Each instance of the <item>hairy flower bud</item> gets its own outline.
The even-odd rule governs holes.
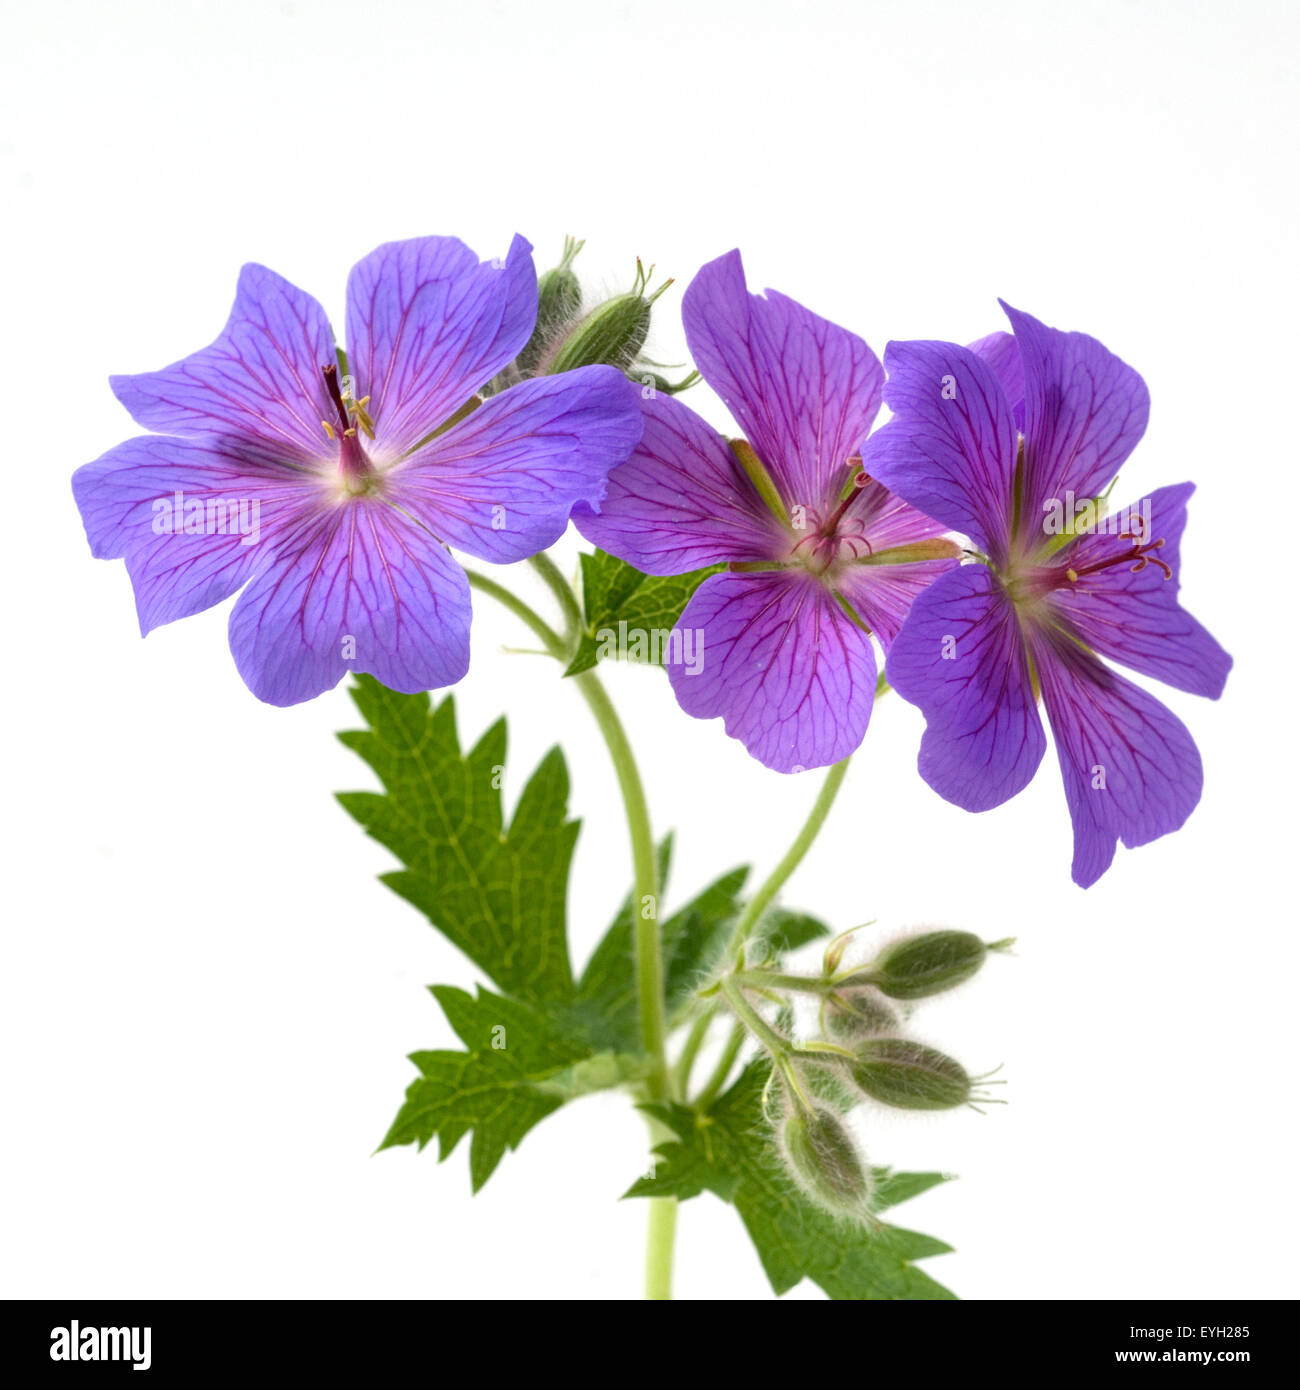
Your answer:
[[[783,1121],[780,1132],[781,1148],[792,1176],[811,1199],[828,1210],[864,1215],[868,1210],[873,1184],[870,1170],[842,1119],[829,1108],[818,1106],[810,1111],[794,1106]]]
[[[550,344],[564,335],[581,312],[582,298],[581,286],[572,268],[573,261],[585,243],[568,236],[559,265],[544,272],[538,279],[538,311],[533,333],[528,343],[518,356],[515,365],[519,376],[526,377],[537,374],[537,367]]]
[[[667,281],[658,290],[645,294],[651,274],[639,263],[633,288],[596,306],[570,327],[560,340],[544,353],[537,370],[538,375],[556,374],[584,366],[611,365],[625,371],[631,367],[645,343],[650,328],[652,304],[672,281]]]
[[[934,1048],[904,1038],[877,1038],[863,1041],[855,1048],[855,1060],[848,1068],[854,1084],[870,1098],[892,1107],[916,1110],[937,1110],[953,1108],[968,1103],[972,1093],[971,1079],[959,1063]]]
[[[893,1033],[901,1026],[898,1014],[880,993],[872,986],[855,985],[836,991],[827,998],[823,1015],[823,1026],[828,1037],[839,1042],[849,1044],[859,1039]]]
[[[860,977],[875,985],[887,996],[900,1000],[920,999],[954,988],[977,973],[984,961],[989,949],[978,936],[965,931],[943,930],[914,937],[887,948]]]

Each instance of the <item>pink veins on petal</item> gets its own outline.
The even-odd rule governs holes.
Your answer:
[[[367,671],[395,690],[414,691],[454,684],[469,666],[469,582],[447,545],[499,563],[525,558],[558,540],[576,503],[599,503],[610,468],[625,459],[642,432],[635,388],[615,369],[596,367],[529,382],[486,398],[480,393],[528,340],[537,311],[536,280],[528,243],[516,236],[504,260],[482,262],[455,238],[430,237],[383,245],[352,269],[347,296],[348,359],[337,353],[325,312],[314,299],[262,266],[245,266],[226,328],[212,345],[160,371],[112,379],[113,389],[140,426],[160,432],[131,439],[76,472],[73,488],[95,556],[124,559],[135,589],[142,631],[203,610],[243,590],[230,616],[230,643],[240,674],[259,698],[281,706],[309,699],[336,684],[346,671]]]

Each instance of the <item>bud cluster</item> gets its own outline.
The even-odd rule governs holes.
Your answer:
[[[990,1102],[980,1087],[988,1077],[972,1077],[961,1063],[934,1047],[905,1036],[905,1010],[916,1002],[960,986],[979,971],[990,952],[1008,949],[1010,940],[987,943],[970,932],[937,929],[891,943],[867,964],[843,965],[853,933],[845,933],[827,946],[820,974],[805,976],[740,964],[716,986],[739,1019],[768,1051],[773,1061],[773,1084],[782,1094],[775,1121],[778,1147],[792,1180],[814,1201],[827,1210],[869,1220],[873,1186],[872,1171],[847,1119],[854,1107],[868,1101],[898,1109],[938,1111]],[[797,1042],[789,1034],[790,996],[801,993],[819,997],[820,1036]],[[779,1004],[776,1027],[758,1010],[761,1000]]]
[[[699,380],[694,372],[678,383],[668,382],[642,354],[650,329],[653,304],[673,282],[670,278],[652,290],[653,267],[645,268],[639,259],[631,288],[591,306],[585,305],[581,285],[571,265],[586,243],[567,237],[560,263],[538,278],[538,313],[533,334],[514,362],[492,384],[491,390],[500,390],[523,379],[557,374],[587,366],[610,365],[654,391],[672,395]]]

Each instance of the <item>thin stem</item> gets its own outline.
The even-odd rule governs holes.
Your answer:
[[[547,553],[540,553],[531,557],[529,562],[547,585],[559,603],[564,614],[566,635],[572,645],[582,627],[582,613],[572,587]]]
[[[691,1072],[714,1015],[714,1009],[710,1006],[699,1013],[693,1023],[672,1072],[672,1091],[675,1099],[684,1100],[688,1092]]]
[[[761,990],[793,991],[818,994],[833,993],[837,982],[820,977],[811,977],[760,970],[742,970],[735,972],[735,977],[743,986]]]
[[[726,975],[721,980],[722,992],[743,1026],[752,1032],[771,1057],[773,1064],[782,1074],[796,1099],[808,1110],[812,1106],[791,1063],[791,1044],[773,1029],[749,1002],[734,976]]]
[[[671,1301],[672,1268],[678,1205],[674,1198],[655,1198],[650,1200],[650,1209],[648,1221],[645,1270],[645,1287],[647,1301]]]
[[[730,952],[733,956],[739,953],[762,914],[804,858],[825,822],[848,769],[850,759],[846,758],[830,768],[807,819],[786,853],[747,904],[736,924],[730,944]]]
[[[693,1102],[696,1109],[702,1112],[706,1111],[724,1087],[737,1057],[742,1049],[747,1035],[743,1024],[736,1022],[722,1054],[714,1070]]]
[[[646,1080],[647,1099],[660,1104],[670,1098],[664,977],[659,931],[657,867],[651,823],[644,788],[626,731],[599,677],[591,669],[571,678],[589,707],[604,738],[618,780],[628,826],[634,869],[634,937],[638,1002],[643,1047],[651,1064]],[[569,640],[562,637],[523,600],[485,575],[469,571],[470,585],[493,597],[530,627],[556,659],[567,663],[580,619],[576,598],[549,557],[537,556],[533,564],[564,607]],[[669,1299],[677,1204],[674,1198],[651,1198],[649,1204],[646,1267],[646,1295],[652,1299]],[[656,1120],[650,1127],[655,1143],[670,1136]]]

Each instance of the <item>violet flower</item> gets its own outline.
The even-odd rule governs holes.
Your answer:
[[[685,712],[700,718],[724,717],[726,731],[767,766],[784,773],[834,763],[853,753],[866,732],[878,680],[871,633],[888,648],[916,592],[956,563],[956,546],[937,538],[945,529],[863,476],[857,454],[880,407],[884,372],[866,342],[777,293],[749,295],[739,252],[734,251],[703,267],[684,295],[683,320],[694,363],[738,421],[747,439],[729,442],[681,402],[659,395],[643,402],[644,437],[627,462],[614,470],[601,508],[576,507],[573,521],[589,540],[651,575],[674,575],[725,562],[729,570],[706,578],[690,599],[678,626],[697,635],[695,660],[666,663],[675,695]]]
[[[142,632],[208,608],[243,590],[230,616],[229,641],[240,673],[257,697],[280,706],[307,700],[334,686],[347,670],[368,672],[396,691],[411,692],[453,684],[468,670],[470,613],[469,582],[447,545],[492,562],[513,562],[546,548],[564,532],[573,503],[600,500],[609,468],[625,458],[642,431],[635,388],[613,368],[595,367],[525,382],[482,402],[476,394],[528,342],[538,307],[530,244],[516,236],[504,261],[483,262],[455,238],[431,237],[383,245],[353,268],[347,286],[347,359],[338,354],[324,310],[315,300],[262,266],[244,266],[228,325],[212,345],[160,371],[111,379],[114,392],[140,425],[161,433],[132,438],[76,472],[73,488],[93,552],[98,558],[124,558],[134,587]]]
[[[1037,705],[1042,699],[1054,735],[1074,831],[1073,880],[1086,888],[1111,865],[1117,840],[1132,848],[1180,828],[1200,798],[1201,760],[1187,729],[1166,707],[1102,662],[1108,658],[1188,692],[1218,698],[1232,660],[1207,631],[1177,604],[1179,550],[1192,484],[1161,488],[1136,506],[1108,512],[1101,499],[1146,428],[1149,399],[1140,376],[1090,336],[1056,331],[1005,305],[1015,336],[999,333],[967,348],[940,342],[890,343],[886,397],[894,415],[864,449],[864,466],[902,497],[972,540],[981,560],[947,573],[917,600],[889,654],[887,678],[927,719],[918,765],[923,778],[946,799],[970,811],[987,810],[1017,794],[1033,777],[1046,747]]]

